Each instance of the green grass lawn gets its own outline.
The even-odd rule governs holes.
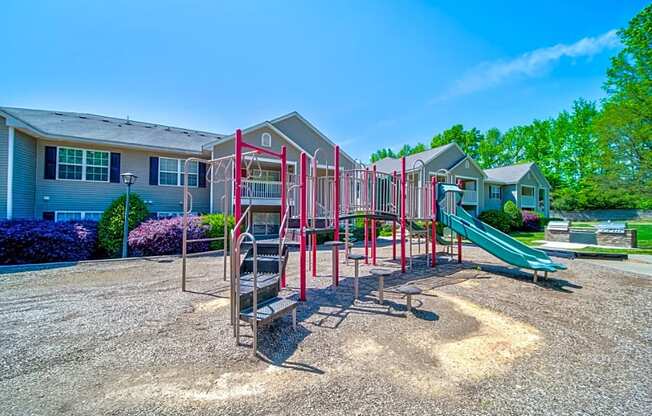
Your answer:
[[[652,254],[652,222],[628,221],[626,226],[637,230],[638,249],[601,248],[587,247],[577,251],[597,253],[641,254]],[[524,243],[533,246],[539,245],[533,241],[544,240],[544,231],[539,232],[513,232],[509,235]],[[572,222],[572,227],[591,227],[599,222]]]
[[[534,241],[539,240],[544,240],[544,232],[542,231],[533,232],[525,231],[519,231],[515,232],[512,232],[508,235],[528,245],[535,246],[539,245],[539,243],[534,243]]]

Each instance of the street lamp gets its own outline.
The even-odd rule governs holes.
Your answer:
[[[137,178],[135,174],[127,172],[120,175],[123,181],[123,183],[127,185],[127,190],[125,204],[125,212],[124,221],[123,236],[122,257],[126,259],[128,252],[128,224],[129,208],[130,190],[131,186],[136,182]]]

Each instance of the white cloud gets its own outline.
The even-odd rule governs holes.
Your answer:
[[[502,60],[482,63],[465,74],[462,78],[458,79],[443,98],[464,95],[490,88],[512,79],[532,77],[542,74],[552,65],[564,57],[574,58],[583,57],[590,57],[600,53],[606,49],[614,48],[620,45],[616,30],[611,30],[597,37],[586,37],[570,45],[560,44],[527,52],[511,60]]]

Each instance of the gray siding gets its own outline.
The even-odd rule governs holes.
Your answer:
[[[20,219],[30,219],[34,217],[35,200],[36,150],[36,139],[21,132],[16,129],[14,138],[15,140],[14,163],[13,198],[13,218]]]
[[[6,125],[6,120],[0,116],[0,220],[6,219],[7,189],[7,167],[8,159],[7,161],[8,153],[8,129]]]
[[[505,192],[505,187],[500,185],[487,183],[485,181],[484,190],[484,206],[483,210],[487,210],[500,209],[502,208],[502,199],[490,199],[490,191],[489,187],[492,185],[497,186],[501,189],[501,194]]]
[[[440,169],[444,169],[448,170],[456,163],[466,155],[457,148],[458,147],[453,146],[448,149],[431,161],[426,165],[426,170],[430,172],[435,172]],[[412,166],[406,166],[406,169],[412,169]]]
[[[467,159],[450,171],[455,176],[455,180],[459,177],[466,179],[471,178],[476,179],[477,203],[477,211],[478,213],[484,210],[484,181],[483,172],[474,165],[471,161]],[[468,168],[467,165],[467,160],[468,162]]]
[[[276,127],[293,142],[300,146],[305,146],[305,151],[311,156],[317,148],[321,149],[318,155],[318,164],[332,166],[333,161],[334,147],[323,139],[296,117],[292,117],[277,123]],[[243,141],[261,147],[263,133],[270,133],[273,142],[269,149],[275,152],[280,152],[282,146],[286,145],[288,164],[291,170],[295,170],[299,175],[300,158],[301,150],[294,144],[289,142],[275,131],[266,125],[243,135]],[[213,157],[218,158],[235,154],[234,140],[228,140],[213,147]],[[221,197],[225,194],[224,183],[214,184],[213,191],[214,212],[222,212],[224,203]],[[340,156],[341,169],[350,169],[354,166],[346,157]],[[227,185],[227,205],[232,207],[231,187]],[[258,157],[266,163],[270,160],[280,164],[274,157],[263,155]],[[310,158],[306,161],[310,164]]]
[[[294,166],[295,162],[297,171],[299,166],[300,151],[293,145],[288,142],[274,131],[266,126],[243,135],[243,141],[250,144],[261,147],[261,136],[265,133],[270,133],[272,140],[271,146],[269,149],[275,152],[280,152],[283,145],[286,145],[288,164]],[[213,157],[218,158],[226,156],[233,155],[235,151],[235,144],[234,140],[230,140],[223,143],[216,144],[213,148],[214,153]],[[213,184],[213,199],[215,212],[222,212],[224,203],[222,197],[224,194],[224,183]],[[257,156],[264,161],[270,160],[280,168],[280,161],[273,157],[264,155]],[[233,202],[231,196],[232,192],[230,183],[227,187],[227,205],[232,208]]]
[[[131,171],[137,175],[138,179],[131,189],[147,202],[148,209],[151,213],[162,212],[182,212],[182,187],[172,186],[149,185],[149,156],[185,158],[181,155],[163,152],[150,152],[101,146],[89,146],[72,143],[52,142],[39,140],[37,144],[35,208],[35,216],[41,219],[43,211],[102,211],[116,198],[125,193],[125,185],[118,183],[54,180],[44,180],[44,146],[67,146],[116,152],[121,154],[121,172]],[[209,208],[209,187],[204,188],[190,188],[193,196],[193,212],[207,212]]]
[[[308,154],[312,155],[319,148],[321,149],[318,155],[319,165],[325,164],[334,165],[334,154],[333,145],[324,139],[309,126],[296,116],[292,116],[273,124],[300,147],[304,149]],[[345,169],[350,169],[354,166],[347,158],[340,155],[340,165]],[[342,151],[345,149],[339,149]]]
[[[511,201],[516,202],[517,200],[517,189],[516,185],[503,185],[502,188],[502,205],[504,205],[507,201]]]

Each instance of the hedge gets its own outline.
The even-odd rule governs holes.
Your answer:
[[[507,201],[503,207],[503,211],[509,216],[510,220],[510,229],[515,230],[520,230],[523,225],[523,219],[521,210],[517,206],[513,201]]]
[[[58,222],[38,220],[15,220],[0,222],[0,264],[19,264],[86,260],[92,258],[96,252],[97,232],[97,222],[92,221],[66,222]]]
[[[142,223],[129,233],[128,242],[131,256],[145,256],[179,254],[181,253],[182,241],[183,217],[172,217],[174,218],[154,219]],[[194,239],[205,238],[208,226],[204,225],[200,217],[193,216],[189,218],[189,223],[187,237],[189,239]],[[209,242],[198,242],[188,244],[188,252],[196,252],[207,251],[209,248]]]
[[[502,210],[487,210],[489,211],[484,211],[479,214],[478,218],[482,221],[495,228],[505,233],[509,232],[511,228],[511,224],[512,220],[508,214]]]
[[[225,215],[219,213],[217,214],[209,214],[202,217],[202,221],[207,227],[206,236],[212,238],[220,238],[224,236],[224,223]],[[230,238],[231,232],[235,225],[235,218],[231,214],[226,216],[228,234],[227,232],[227,242]],[[223,240],[217,240],[210,243],[210,248],[213,250],[219,250],[223,248],[224,244]],[[244,223],[242,228],[244,231]]]
[[[102,215],[98,225],[98,246],[101,251],[101,254],[110,257],[118,257],[121,253],[124,229],[124,211],[126,195],[122,195],[113,201],[110,206],[106,209]],[[128,230],[130,231],[134,229],[143,221],[149,217],[149,212],[145,204],[138,195],[131,193],[129,201],[130,203],[128,223]]]

